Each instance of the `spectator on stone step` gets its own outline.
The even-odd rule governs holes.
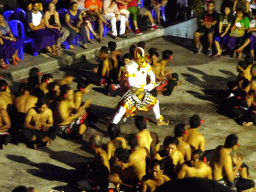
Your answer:
[[[103,23],[104,23],[109,27],[112,25],[106,21],[105,20],[104,16],[103,18],[102,1],[100,0],[86,0],[84,5],[85,7],[85,8],[89,9],[88,14],[88,15],[97,20],[99,27],[98,25],[99,37],[99,42],[102,43],[103,41],[102,36],[103,38]]]
[[[82,11],[78,10],[78,4],[77,2],[73,2],[72,4],[71,2],[70,10],[66,13],[65,18],[65,25],[64,25],[70,32],[70,34],[68,38],[69,48],[73,50],[76,48],[73,45],[73,41],[76,37],[78,32],[82,37],[82,47],[85,49],[89,48],[88,47],[86,44],[87,39],[86,35],[86,31],[84,26],[82,25],[83,21],[82,17],[81,12]]]
[[[148,18],[151,24],[150,28],[152,29],[150,30],[159,30],[159,29],[155,24],[152,16],[150,11],[147,9],[143,7],[138,7],[138,0],[131,0],[128,4],[128,9],[130,12],[130,14],[132,18],[135,31],[136,34],[140,35],[142,34],[139,28],[138,27],[137,22],[137,18],[138,14],[148,16]]]
[[[245,33],[245,31],[249,28],[250,22],[249,18],[246,16],[244,14],[241,8],[236,11],[236,18],[231,27],[231,31],[229,35],[230,36],[228,42],[227,46],[232,52],[233,50],[233,57],[236,58],[240,59],[242,56],[242,45],[244,41]]]
[[[197,54],[201,52],[203,47],[202,46],[200,42],[200,36],[207,35],[208,43],[208,49],[206,54],[207,56],[211,56],[212,54],[212,48],[214,32],[214,27],[216,24],[218,20],[218,13],[214,10],[215,6],[215,5],[214,1],[209,1],[207,4],[207,11],[206,11],[201,15],[200,20],[200,25],[201,25],[196,31],[194,34],[194,38],[196,46],[196,48],[195,53]]]
[[[227,7],[224,8],[224,14],[221,15],[219,21],[219,33],[215,35],[214,40],[215,45],[217,50],[217,53],[213,56],[216,57],[220,57],[222,53],[222,49],[221,46],[226,46],[229,36],[230,28],[234,20],[234,17],[231,11],[231,8],[227,6]]]
[[[18,38],[16,39],[13,35],[11,31],[8,23],[4,18],[2,14],[0,14],[0,49],[2,50],[0,54],[0,58],[12,59],[12,63],[13,65],[17,65],[17,62],[21,60],[20,59],[17,54],[19,49],[23,47],[24,45],[24,38]],[[3,61],[0,65],[0,68],[4,69],[8,68],[7,67]]]
[[[41,11],[39,11],[39,4],[37,1],[33,1],[32,4],[33,5],[32,9],[33,10],[28,12],[27,17],[28,24],[30,29],[29,30],[28,36],[32,38],[34,43],[33,53],[34,52],[38,52],[45,48],[46,48],[50,55],[54,57],[58,57],[59,55],[56,50],[55,42],[55,37],[53,33],[48,29],[45,28],[44,13]]]
[[[67,39],[70,34],[70,31],[64,27],[61,26],[59,18],[59,14],[56,10],[56,7],[54,3],[50,3],[46,12],[45,13],[45,26],[55,35],[56,45],[56,51],[59,51],[61,48],[61,44]]]

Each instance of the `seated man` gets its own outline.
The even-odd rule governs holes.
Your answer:
[[[39,84],[39,88],[37,96],[40,97],[41,97],[48,93],[49,92],[47,88],[48,84],[52,82],[53,82],[53,76],[50,74],[44,74],[41,79],[41,83]],[[39,93],[40,91],[41,90],[42,93]]]
[[[122,52],[120,50],[116,50],[116,42],[112,41],[108,42],[108,47],[110,51],[110,57],[113,61],[114,63],[114,67],[117,69],[119,69],[119,63],[121,60],[122,56]]]
[[[11,96],[11,92],[10,88],[8,84],[5,80],[1,79],[0,82],[0,107],[6,110],[7,110],[7,111],[9,115],[9,117],[12,113],[13,100]]]
[[[102,141],[101,137],[97,135],[94,135],[90,137],[89,142],[91,148],[95,156],[94,157],[93,161],[86,166],[86,170],[81,170],[81,174],[86,176],[83,178],[79,178],[77,182],[77,188],[81,191],[92,191],[94,186],[96,189],[99,185],[101,191],[107,191],[108,185],[108,177],[110,170],[110,165],[107,156],[106,152],[102,149]]]
[[[46,145],[50,143],[51,140],[55,139],[59,131],[58,127],[53,127],[53,116],[52,112],[47,106],[45,99],[41,98],[39,98],[36,104],[36,107],[30,108],[27,113],[24,124],[24,127],[23,134],[28,143],[29,144],[33,144],[34,149],[36,149],[39,145],[44,144]]]
[[[139,147],[144,148],[146,148],[148,152],[150,152],[150,148],[152,141],[152,140],[151,136],[150,131],[147,130],[146,119],[142,116],[136,116],[135,121],[135,125],[136,127],[139,131],[140,132],[136,134],[138,141],[138,143]]]
[[[185,160],[186,161],[190,161],[191,157],[191,149],[189,144],[183,141],[184,135],[186,135],[189,133],[186,130],[185,124],[177,124],[175,127],[174,131],[175,137],[179,140],[179,144],[177,148],[183,155]]]
[[[142,180],[142,192],[148,192],[146,191],[153,192],[156,190],[157,186],[158,187],[166,182],[170,180],[170,178],[164,174],[163,175],[164,169],[163,171],[164,166],[162,162],[158,160],[154,160],[150,163],[149,170],[150,168],[150,173],[144,176]]]
[[[241,157],[236,155],[233,156],[233,160],[234,164],[232,162],[232,158],[230,154],[232,152],[237,149],[239,145],[238,142],[238,137],[234,134],[230,134],[230,135],[226,137],[226,140],[224,146],[220,145],[215,149],[210,162],[210,167],[211,165],[213,175],[213,179],[224,185],[229,187],[240,192],[254,187],[255,183],[251,180],[241,178],[237,179],[236,178],[237,173],[243,162]]]
[[[205,35],[203,34],[207,33],[208,41],[208,49],[206,54],[207,56],[211,56],[212,54],[212,49],[214,30],[214,26],[216,25],[218,18],[218,14],[214,9],[215,5],[214,1],[208,1],[207,6],[207,11],[206,11],[202,14],[200,22],[201,26],[197,30],[194,35],[195,45],[196,43],[196,48],[195,53],[197,54],[201,52],[202,50],[202,46],[200,43],[200,36]]]
[[[56,82],[52,82],[48,84],[47,87],[48,91],[49,91],[45,96],[45,98],[48,104],[49,104],[49,108],[52,110],[56,109],[55,108],[56,103],[57,104],[60,94],[60,87]]]
[[[74,77],[67,73],[66,73],[63,79],[57,79],[56,82],[59,86],[61,86],[65,84],[69,85],[73,82],[74,78]]]
[[[11,140],[11,137],[8,131],[10,129],[11,125],[11,121],[8,114],[6,110],[2,108],[0,108],[0,149],[3,149],[5,144],[6,147],[7,145]]]
[[[127,147],[125,138],[119,136],[120,132],[120,128],[119,125],[112,124],[112,126],[109,126],[107,132],[107,133],[109,136],[111,141],[107,144],[107,153],[108,159],[112,159],[110,158],[114,157],[114,153],[117,148],[122,148],[126,149]]]
[[[18,113],[16,121],[19,126],[24,124],[25,118],[27,113],[30,108],[35,107],[38,100],[38,98],[34,96],[30,95],[31,88],[29,84],[27,83],[23,84],[22,83],[21,89],[22,95],[18,96],[14,101],[14,104],[16,108]]]
[[[152,69],[156,77],[156,84],[157,82],[156,88],[151,91],[154,92],[161,93],[165,96],[170,96],[175,87],[181,84],[183,82],[179,81],[178,80],[178,74],[176,73],[171,74],[171,70],[165,71],[165,67],[167,66],[167,63],[171,61],[173,52],[170,50],[166,50],[162,53],[163,57],[163,58],[159,63],[159,53],[157,49],[150,49],[149,54],[150,54],[151,62]]]
[[[176,173],[178,172],[184,162],[184,157],[181,152],[177,150],[178,144],[179,146],[179,141],[177,138],[173,137],[167,136],[164,141],[163,146],[164,144],[164,150],[159,151],[155,156],[155,159],[160,160],[162,160],[164,164],[164,173],[169,177],[172,179],[176,177],[175,174]]]
[[[128,143],[131,147],[131,154],[129,158],[129,162],[134,166],[136,174],[140,182],[142,179],[142,178],[146,173],[146,159],[148,155],[149,154],[147,149],[144,146],[143,148],[138,145],[138,140],[136,135],[134,134],[130,134],[129,137]]]
[[[117,39],[117,35],[118,37],[116,22],[119,21],[120,21],[120,29],[119,36],[122,37],[127,38],[127,34],[125,34],[126,24],[126,19],[124,15],[120,14],[118,7],[115,1],[109,0],[104,0],[103,3],[104,18],[107,20],[110,20],[112,30],[111,31],[111,36],[115,39]]]
[[[82,106],[82,96],[88,93],[91,86],[91,84],[83,83],[84,82],[79,82],[77,86],[77,91],[75,91],[74,98],[74,102],[76,109],[79,109],[80,107],[85,108],[89,107],[89,106],[91,102],[91,100],[87,100]]]
[[[161,25],[160,16],[160,9],[166,6],[166,5],[168,1],[169,0],[151,0],[150,3],[149,7],[154,9],[155,12],[156,10],[157,18],[157,24],[160,25]]]
[[[104,23],[108,26],[112,26],[106,21],[105,20],[103,16],[102,5],[102,1],[98,0],[86,0],[84,4],[85,8],[89,9],[88,14],[90,16],[96,17],[96,21],[97,19],[99,30],[98,28],[99,34],[99,42],[102,43],[103,41],[102,36],[103,38],[103,23]]]
[[[203,152],[200,150],[196,150],[192,153],[192,157],[191,160],[183,164],[181,169],[179,173],[177,178],[180,179],[192,177],[196,177],[203,178],[212,179],[212,171],[211,167],[204,162],[203,161]]]
[[[120,189],[126,189],[128,188],[130,190],[135,188],[138,181],[137,174],[136,174],[134,165],[133,165],[129,162],[130,152],[126,149],[120,148],[115,150],[115,154],[113,160],[114,161],[112,166],[111,167],[111,173],[108,178],[109,182],[114,183],[114,184],[119,192]]]
[[[200,133],[198,131],[199,126],[203,123],[203,120],[197,115],[195,115],[191,117],[189,122],[190,126],[191,127],[187,130],[188,132],[188,134],[184,136],[184,141],[190,145],[192,152],[198,149],[202,150],[204,153],[205,149],[205,140],[204,136]]]
[[[71,132],[75,134],[76,136],[77,137],[82,139],[83,138],[83,134],[87,128],[85,124],[86,122],[87,124],[86,117],[86,112],[84,108],[85,107],[79,107],[81,108],[77,109],[74,103],[74,92],[68,85],[64,85],[61,87],[60,100],[56,106],[54,116],[54,122],[59,126],[61,130],[59,134],[63,136],[69,136]]]

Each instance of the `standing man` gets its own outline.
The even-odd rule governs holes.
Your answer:
[[[209,1],[207,4],[207,11],[204,12],[201,16],[200,21],[200,25],[201,25],[196,31],[194,35],[195,45],[196,43],[196,48],[195,53],[197,54],[201,52],[202,50],[202,46],[200,43],[200,36],[204,35],[205,33],[207,34],[208,42],[208,49],[206,54],[207,56],[211,56],[212,54],[212,48],[214,32],[214,27],[216,24],[218,20],[218,14],[214,9],[215,5],[214,1]]]

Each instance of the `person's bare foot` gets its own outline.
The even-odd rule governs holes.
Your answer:
[[[71,46],[70,44],[69,49],[74,50],[75,50],[75,48],[72,44]]]
[[[157,121],[157,126],[165,126],[169,125],[169,121],[166,122],[162,120],[163,121]]]
[[[253,125],[253,122],[243,122],[243,126],[246,127]]]

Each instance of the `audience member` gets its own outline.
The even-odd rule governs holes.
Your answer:
[[[249,28],[250,21],[248,17],[244,16],[244,15],[241,9],[238,9],[236,12],[236,17],[235,21],[232,25],[231,27],[231,31],[229,35],[230,36],[228,42],[227,47],[233,51],[236,47],[237,48],[233,53],[233,57],[236,58],[238,52],[238,56],[239,60],[242,56],[242,52],[238,48],[242,45],[244,38],[245,31]]]
[[[37,1],[33,1],[32,4],[33,5],[32,10],[27,13],[27,21],[30,29],[28,35],[32,38],[34,43],[33,52],[38,52],[45,48],[47,49],[47,51],[52,55],[50,56],[56,57],[60,55],[56,52],[55,39],[55,37],[53,33],[47,29],[45,27],[44,17],[44,13],[41,11],[39,11],[39,4]]]
[[[102,8],[102,1],[100,0],[86,0],[84,5],[85,7],[85,8],[89,9],[88,14],[96,19],[98,23],[99,38],[99,42],[102,43],[103,41],[102,37],[103,35],[103,23],[107,25],[109,27],[112,25],[106,21],[105,20],[102,13],[103,13]]]
[[[234,19],[234,17],[231,11],[231,8],[227,6],[224,10],[224,14],[221,15],[219,20],[219,24],[218,28],[219,32],[214,38],[214,42],[217,50],[217,53],[213,56],[216,57],[220,57],[222,53],[222,51],[221,46],[222,46],[226,45],[229,37],[230,28],[232,23],[233,23]]]
[[[206,11],[201,15],[200,20],[200,25],[201,25],[196,31],[194,35],[195,45],[196,43],[196,48],[195,53],[197,54],[201,52],[202,50],[202,46],[200,43],[200,36],[207,34],[208,42],[208,49],[206,54],[207,56],[211,56],[212,54],[212,46],[213,42],[214,28],[218,20],[218,13],[214,10],[215,6],[215,5],[214,1],[209,1],[207,4],[207,11]]]
[[[160,16],[160,9],[164,8],[166,5],[168,1],[169,0],[158,0],[154,1],[156,0],[151,0],[150,3],[149,8],[153,8],[154,11],[156,11],[157,17],[157,24],[161,25]],[[178,12],[177,13],[178,15]]]
[[[234,0],[233,8],[233,12],[235,12],[239,9],[243,9],[241,11],[247,16],[249,17],[250,13],[250,2],[247,0]]]
[[[115,39],[117,39],[118,34],[117,33],[117,29],[116,22],[119,21],[120,21],[120,27],[119,36],[122,37],[127,38],[127,34],[125,32],[125,16],[120,14],[119,10],[115,1],[109,0],[104,0],[103,3],[103,9],[104,15],[105,20],[110,20],[111,26],[111,36]]]
[[[82,47],[86,49],[89,47],[85,44],[87,40],[85,27],[81,25],[83,21],[82,17],[81,12],[82,11],[78,10],[78,5],[76,2],[72,2],[69,11],[66,13],[65,18],[65,24],[64,26],[69,30],[70,34],[68,38],[69,48],[73,50],[75,49],[73,45],[73,41],[76,37],[77,33],[79,33],[82,37]]]
[[[48,7],[47,11],[45,13],[45,26],[55,35],[56,45],[56,49],[58,52],[61,48],[61,44],[69,37],[70,33],[70,31],[64,27],[61,26],[59,18],[59,14],[56,10],[55,4],[53,2],[49,4]]]
[[[128,10],[128,6],[127,8],[128,2],[128,0],[119,0],[117,1],[116,1],[119,11],[121,15],[125,16],[126,28],[129,32],[133,32],[132,31],[130,27],[129,22],[130,12]]]
[[[149,20],[151,24],[150,28],[153,30],[159,30],[159,29],[155,24],[152,16],[149,10],[143,7],[138,8],[138,0],[131,0],[128,4],[128,9],[130,12],[130,14],[132,18],[135,31],[136,34],[140,35],[142,34],[139,28],[138,29],[137,20],[137,16],[138,14],[148,16]]]
[[[10,29],[8,22],[5,20],[4,19],[3,15],[0,14],[0,40],[1,38],[2,42],[0,42],[0,49],[4,49],[2,50],[3,54],[1,56],[0,54],[0,58],[3,58],[12,59],[12,63],[13,65],[17,65],[17,62],[21,60],[20,59],[17,55],[18,50],[24,45],[24,38],[18,38],[16,39],[13,35]],[[0,66],[2,69],[6,69],[7,67],[3,62]]]

